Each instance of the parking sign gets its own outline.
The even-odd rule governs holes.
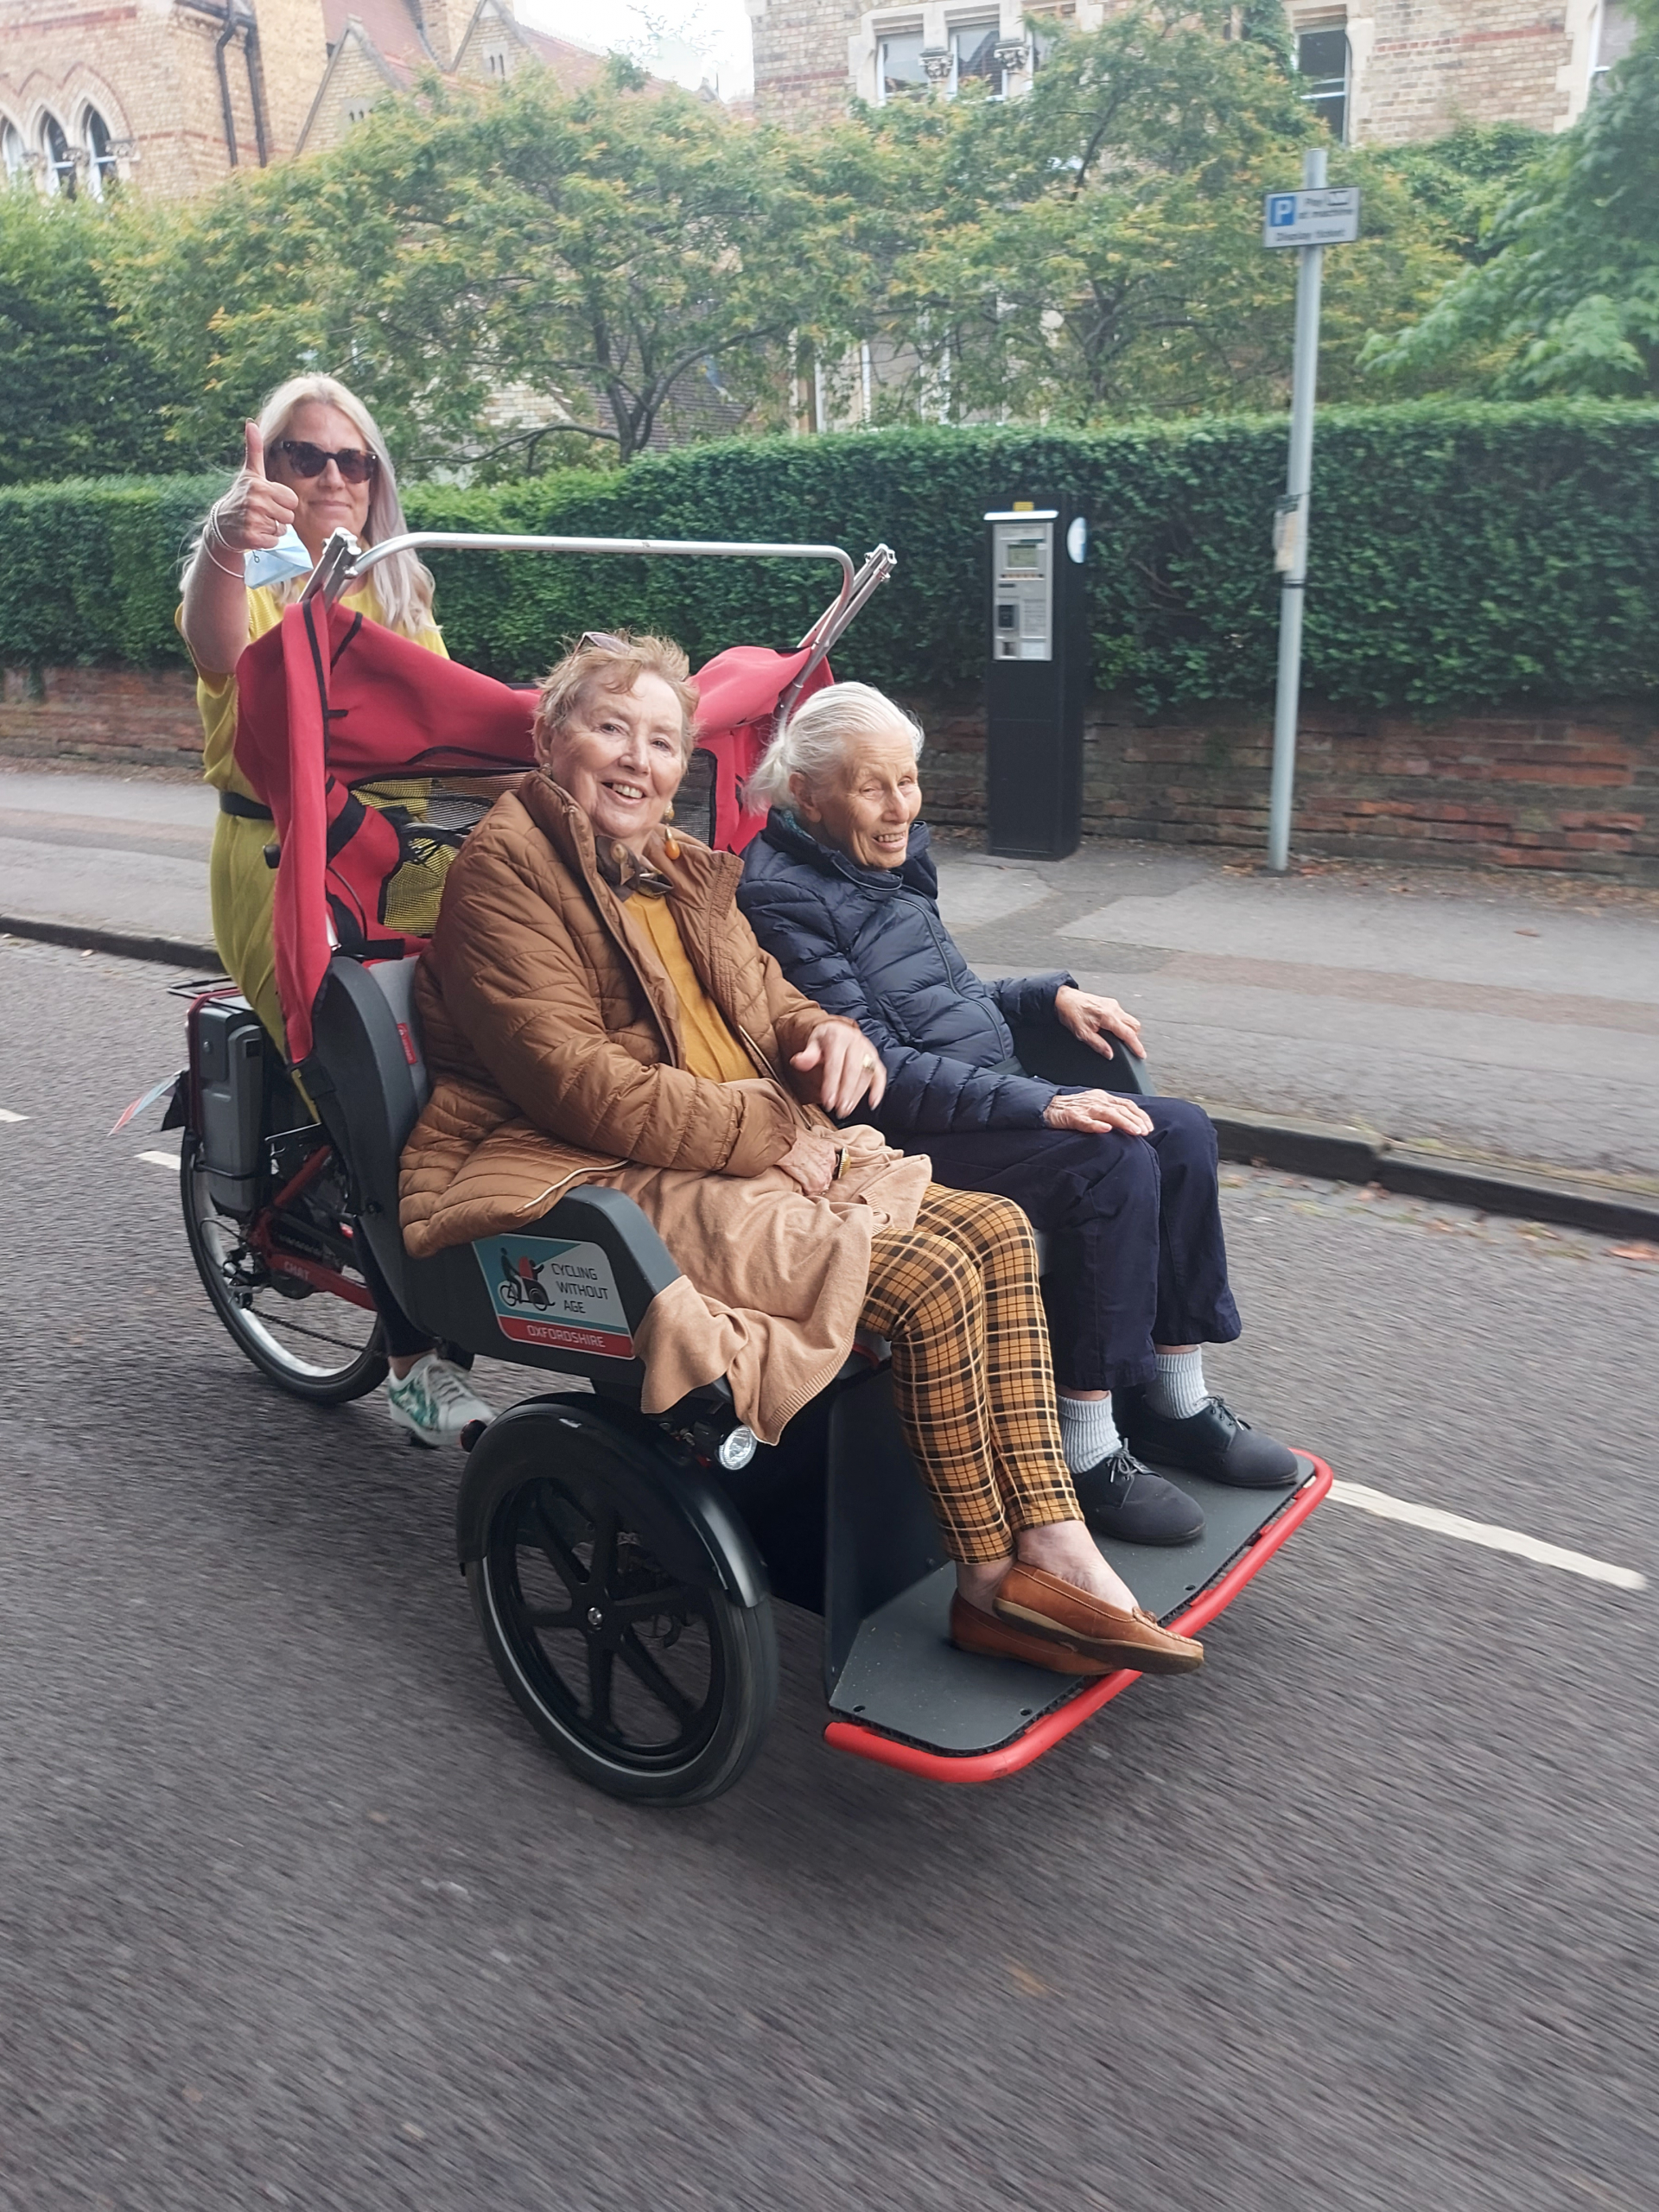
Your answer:
[[[1359,236],[1360,193],[1357,188],[1333,189],[1307,189],[1266,195],[1262,243],[1270,248],[1321,246],[1355,242]]]

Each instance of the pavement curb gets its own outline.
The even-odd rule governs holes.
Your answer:
[[[1242,1116],[1212,1108],[1222,1159],[1340,1181],[1377,1185],[1393,1192],[1612,1236],[1659,1240],[1659,1197],[1624,1193],[1567,1174],[1521,1174],[1494,1161],[1450,1159],[1336,1126]]]
[[[1450,1160],[1338,1126],[1242,1116],[1211,1109],[1222,1159],[1338,1181],[1381,1186],[1394,1192],[1607,1235],[1659,1240],[1659,1198],[1625,1197],[1568,1176],[1519,1175],[1492,1162]],[[0,934],[220,974],[224,966],[215,948],[190,940],[0,912]]]
[[[197,941],[168,936],[0,912],[0,933],[52,944],[223,974],[223,961],[215,947]]]

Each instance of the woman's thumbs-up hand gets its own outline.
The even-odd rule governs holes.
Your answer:
[[[264,550],[275,546],[295,520],[299,504],[296,493],[289,486],[266,476],[264,441],[257,423],[245,423],[245,466],[214,510],[213,534],[226,548],[240,551]]]

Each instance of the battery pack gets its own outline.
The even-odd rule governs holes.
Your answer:
[[[211,1198],[222,1211],[237,1215],[251,1214],[258,1202],[264,1083],[265,1037],[262,1023],[244,998],[231,996],[208,1001],[195,1011],[195,1036],[199,1131]]]

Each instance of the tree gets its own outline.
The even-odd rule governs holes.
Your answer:
[[[168,466],[162,410],[179,393],[147,351],[121,323],[109,273],[123,213],[89,200],[43,199],[25,184],[0,193],[0,484],[48,480],[78,475],[145,472]]]
[[[1643,0],[1644,29],[1627,58],[1612,71],[1573,128],[1556,139],[1526,173],[1491,226],[1490,257],[1452,283],[1414,326],[1370,349],[1369,364],[1382,376],[1507,398],[1563,394],[1646,397],[1659,394],[1659,6]]]
[[[1492,225],[1526,173],[1554,142],[1547,133],[1514,121],[1480,125],[1465,118],[1444,137],[1387,148],[1377,156],[1380,165],[1395,175],[1436,228],[1441,241],[1468,263],[1481,264],[1493,257]]]
[[[1296,179],[1301,149],[1318,130],[1284,66],[1283,17],[1275,5],[1251,10],[1251,36],[1233,36],[1234,12],[1214,0],[1142,0],[1093,33],[1058,38],[1026,99],[892,106],[849,127],[904,156],[894,164],[905,197],[886,267],[868,289],[861,337],[879,336],[915,367],[887,397],[893,411],[1097,423],[1128,415],[1280,405],[1287,380],[1293,267],[1260,245],[1262,196]],[[1452,263],[1397,178],[1364,155],[1336,152],[1332,181],[1364,184],[1365,238],[1328,270],[1322,387],[1332,397],[1352,388],[1357,352],[1373,330],[1395,325],[1426,302]]]
[[[430,460],[474,456],[480,448],[480,420],[490,394],[514,390],[631,459],[696,379],[718,389],[728,429],[779,391],[791,333],[811,305],[840,210],[813,190],[783,140],[676,88],[649,90],[632,66],[616,60],[601,83],[569,96],[539,72],[487,91],[427,80],[415,99],[385,103],[331,154],[233,184],[188,219],[171,257],[182,281],[133,300],[175,359],[195,353],[205,401],[181,433],[228,441],[227,397],[245,410],[267,385],[312,360],[360,387],[406,449]]]

